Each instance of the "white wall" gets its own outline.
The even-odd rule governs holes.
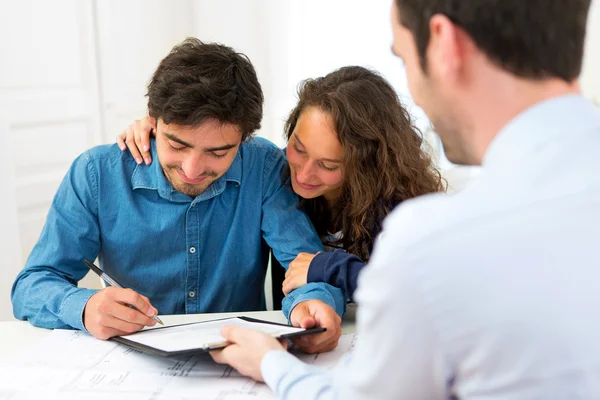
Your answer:
[[[0,197],[0,239],[0,321],[12,318],[12,308],[10,304],[10,290],[13,282],[21,267],[21,252],[20,239],[18,234],[19,230],[17,216],[17,206],[15,189],[14,168],[12,157],[8,140],[10,136],[8,129],[9,126],[7,116],[0,113],[0,172],[0,186],[2,189],[2,193]]]
[[[583,69],[581,79],[582,90],[587,96],[596,99],[600,107],[600,0],[592,0],[592,3],[588,20],[588,28]]]
[[[100,76],[101,110],[103,121],[103,142],[113,142],[115,137],[126,128],[133,119],[143,117],[146,113],[147,98],[145,96],[147,83],[161,59],[165,57],[174,45],[193,34],[193,5],[191,0],[179,0],[175,1],[159,0],[94,0],[97,25],[97,50]]]
[[[2,132],[2,163],[8,162],[6,156],[12,156],[11,166],[1,170],[3,180],[9,179],[13,182],[8,187],[8,196],[16,197],[16,204],[10,205],[7,223],[1,230],[12,236],[9,242],[18,256],[0,253],[0,262],[8,264],[3,271],[0,286],[0,320],[9,316],[8,290],[20,265],[14,266],[15,260],[24,260],[37,239],[56,189],[73,159],[86,148],[101,143],[101,134],[98,95],[98,84],[92,33],[93,29],[92,0],[58,0],[50,2],[32,0],[4,1],[2,7],[5,17],[0,25],[0,107],[9,117],[9,134]]]

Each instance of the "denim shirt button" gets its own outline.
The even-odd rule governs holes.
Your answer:
[[[189,297],[193,297],[191,298],[195,297],[195,292],[193,291],[191,291],[188,293]]]
[[[192,247],[189,249],[190,253],[194,254],[196,252],[196,248],[194,247]]]

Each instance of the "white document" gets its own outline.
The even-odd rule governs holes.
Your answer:
[[[283,335],[295,333],[304,331],[306,329],[295,327],[262,323],[250,322],[240,318],[229,318],[220,320],[188,324],[142,331],[129,335],[123,337],[127,340],[167,352],[181,351],[193,349],[212,348],[222,347],[226,342],[225,338],[219,333],[222,326],[235,326],[262,331],[274,337],[279,337]]]
[[[238,400],[251,399],[255,400],[274,399],[274,396],[267,386],[242,376],[230,367],[214,363],[208,354],[190,355],[168,358],[147,354],[112,341],[100,341],[81,331],[55,330],[44,339],[25,351],[3,361],[0,365],[0,400],[40,399],[83,400],[89,399],[132,400]],[[343,335],[337,348],[331,352],[316,355],[296,354],[303,361],[326,368],[332,368],[347,354],[351,352],[357,335]]]

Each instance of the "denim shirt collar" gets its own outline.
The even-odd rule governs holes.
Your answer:
[[[244,143],[241,144],[239,148],[232,164],[225,174],[209,186],[205,192],[199,195],[194,199],[175,190],[165,176],[158,158],[155,140],[151,140],[151,154],[154,162],[149,166],[142,164],[136,165],[131,178],[133,190],[142,189],[156,190],[161,198],[175,202],[190,202],[195,203],[210,199],[222,193],[225,189],[227,182],[232,182],[237,186],[241,186],[242,172],[242,161],[241,150]]]

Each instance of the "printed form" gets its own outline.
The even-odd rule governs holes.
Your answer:
[[[83,332],[67,330],[55,330],[50,335],[20,354],[5,360],[0,366],[0,400],[41,399],[80,400],[92,399],[163,400],[213,400],[274,399],[274,395],[267,386],[242,376],[230,367],[217,364],[207,354],[191,355],[168,358],[147,354],[112,341],[101,341]],[[316,355],[298,354],[299,358],[307,363],[329,369],[333,367],[346,355],[352,352],[357,335],[342,335],[337,348],[331,352]]]

